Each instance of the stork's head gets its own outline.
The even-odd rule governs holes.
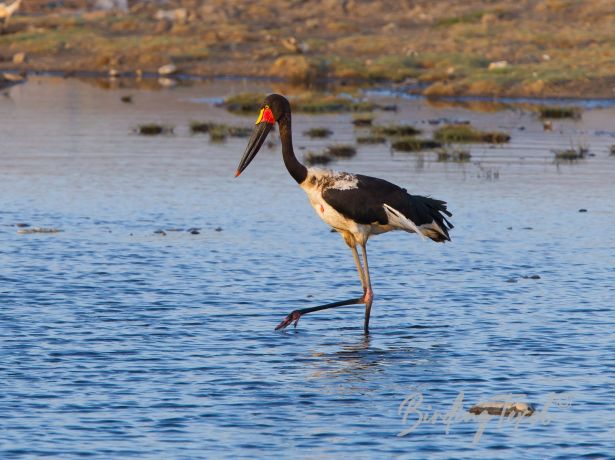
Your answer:
[[[290,114],[290,105],[287,99],[280,95],[276,94],[271,94],[265,98],[263,105],[261,108],[252,133],[245,151],[239,163],[235,176],[239,176],[247,167],[257,154],[274,124],[287,114]]]

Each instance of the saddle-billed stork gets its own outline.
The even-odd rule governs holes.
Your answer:
[[[284,163],[289,173],[306,193],[312,206],[321,219],[342,235],[344,240],[351,250],[363,289],[362,297],[292,311],[275,329],[283,329],[293,322],[296,327],[301,315],[334,307],[355,304],[365,304],[364,332],[368,333],[370,314],[373,297],[367,258],[366,245],[370,236],[394,230],[404,230],[440,242],[450,241],[449,231],[454,226],[446,219],[452,215],[447,209],[445,202],[427,197],[409,194],[405,189],[381,179],[362,175],[306,167],[298,161],[293,150],[291,128],[291,108],[287,98],[277,94],[272,94],[266,97],[245,151],[239,163],[235,176],[239,176],[255,157],[273,126],[278,122]],[[362,265],[356,246],[361,246],[363,259]]]

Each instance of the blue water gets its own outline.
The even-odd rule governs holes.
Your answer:
[[[375,237],[368,246],[375,296],[369,337],[362,334],[363,306],[353,306],[306,315],[296,328],[274,333],[273,328],[291,310],[359,295],[360,287],[351,255],[341,239],[316,218],[303,193],[283,169],[278,145],[263,150],[239,180],[232,175],[245,146],[245,138],[212,145],[206,136],[190,136],[187,127],[191,120],[217,120],[250,126],[255,116],[237,117],[204,102],[248,89],[270,91],[269,83],[218,82],[171,90],[101,89],[79,81],[43,78],[12,89],[0,104],[0,458],[196,459],[201,458],[341,458],[613,458],[615,450],[615,230],[615,159],[607,150],[615,141],[614,108],[586,110],[581,121],[556,121],[554,132],[543,132],[541,122],[521,109],[479,114],[459,108],[433,107],[423,100],[398,100],[399,112],[378,114],[377,122],[407,121],[429,130],[428,118],[470,119],[475,125],[511,131],[513,141],[504,147],[473,146],[471,163],[438,163],[434,154],[392,154],[386,146],[360,147],[357,157],[332,164],[333,168],[380,176],[416,192],[448,200],[455,226],[452,244],[440,245],[400,232]],[[472,405],[504,393],[519,393],[543,415],[512,421],[490,420],[477,440],[478,419],[460,420]],[[300,133],[311,126],[331,126],[339,143],[355,140],[350,115],[294,116],[297,152],[320,149],[332,141],[307,139]],[[448,412],[462,392],[463,404],[452,424],[427,420],[406,436],[397,435],[417,421],[414,411],[403,421],[405,397],[422,395],[421,413]],[[586,144],[596,156],[571,164],[555,164],[551,149]],[[175,135],[147,138],[132,133],[136,124],[153,121],[175,124]],[[63,230],[54,234],[20,234],[18,223]],[[123,94],[133,94],[134,105],[119,102]]]

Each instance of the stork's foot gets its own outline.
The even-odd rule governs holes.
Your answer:
[[[290,324],[294,322],[294,326],[296,329],[298,321],[301,317],[302,313],[300,310],[294,310],[294,311],[287,315],[286,317],[281,323],[276,326],[275,330],[278,330],[283,329],[290,325]]]
[[[360,298],[356,298],[335,302],[330,303],[323,305],[296,310],[292,311],[275,329],[276,330],[282,329],[286,327],[290,324],[294,322],[295,328],[299,320],[302,315],[309,313],[323,310],[331,308],[355,304],[365,303],[365,295]]]

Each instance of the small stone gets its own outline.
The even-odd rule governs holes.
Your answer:
[[[30,224],[24,223],[16,223],[15,226],[21,228],[30,227]]]
[[[120,74],[120,73],[117,69],[113,68],[110,68],[108,72],[109,77],[113,78],[117,78]]]
[[[201,233],[198,230],[194,229],[195,230],[191,230],[190,233],[194,235],[197,235]]]
[[[397,29],[397,25],[393,22],[391,22],[387,24],[383,26],[382,26],[381,30],[384,32],[391,32]]]
[[[163,230],[159,229],[159,230],[154,231],[154,234],[159,234],[163,236],[166,236],[166,232]]]
[[[132,96],[128,95],[121,97],[121,101],[124,103],[132,103],[133,101]]]
[[[171,63],[162,66],[158,68],[158,74],[161,75],[172,75],[178,72],[178,70],[177,66]]]
[[[23,228],[19,230],[18,231],[19,234],[24,234],[43,233],[58,233],[62,231],[62,230],[55,228],[37,227],[34,227],[30,228]]]
[[[582,208],[577,212],[584,213],[588,212],[588,210],[584,208]]]
[[[223,229],[220,227],[216,227],[214,230],[217,232],[221,232]]]
[[[27,54],[24,52],[18,52],[13,55],[12,60],[13,64],[19,64],[26,63],[27,61]]]
[[[508,66],[508,62],[506,60],[502,60],[500,61],[495,61],[490,63],[488,67],[488,70],[492,70],[503,69],[507,67]]]
[[[176,86],[178,81],[172,78],[164,77],[159,77],[158,80],[159,85],[166,88],[170,88]]]
[[[281,40],[282,45],[289,51],[295,53],[300,53],[303,51],[302,50],[296,38],[294,37],[289,37]]]
[[[510,278],[505,281],[508,283],[517,283],[517,280],[514,278]]]
[[[522,277],[525,279],[541,279],[541,277],[539,275],[535,274],[533,275],[528,275]]]
[[[168,21],[173,22],[186,23],[188,19],[188,10],[184,8],[178,8],[171,10],[158,10],[155,15],[155,19],[162,21]]]

